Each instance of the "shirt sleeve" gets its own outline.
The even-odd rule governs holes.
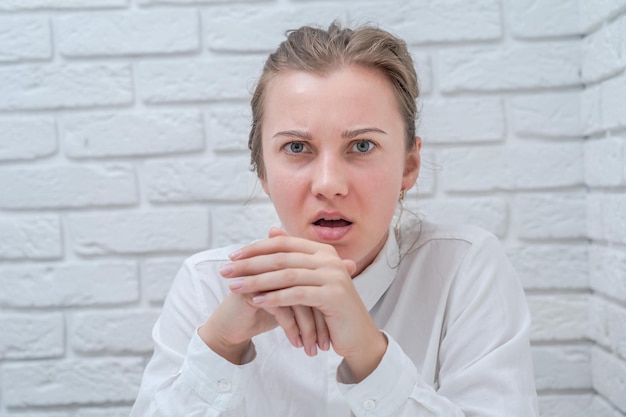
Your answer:
[[[507,416],[516,417],[538,416],[532,361],[529,342],[530,316],[522,288],[497,239],[488,235],[484,240],[472,245],[462,262],[450,289],[438,355],[439,360],[438,385],[434,388],[422,380],[415,366],[396,341],[388,335],[388,347],[379,365],[367,378],[356,385],[345,361],[340,364],[337,375],[339,387],[356,417],[432,417],[436,416],[493,417]]]
[[[146,368],[138,395],[130,415],[132,417],[193,417],[244,416],[244,395],[251,370],[250,363],[256,356],[254,345],[250,344],[243,357],[243,365],[235,365],[213,352],[201,339],[197,333],[197,325],[205,321],[209,313],[201,308],[208,303],[201,297],[202,291],[198,284],[195,269],[190,261],[186,261],[179,272],[169,293],[160,316],[153,329],[153,337],[155,348],[153,356]]]

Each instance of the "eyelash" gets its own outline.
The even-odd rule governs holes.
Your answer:
[[[377,146],[373,141],[364,139],[360,139],[351,143],[349,147],[350,151],[359,154],[367,154],[371,152]],[[307,150],[307,146],[304,142],[300,141],[292,141],[283,145],[283,149],[289,154],[294,155],[302,154]],[[361,152],[354,149],[361,143],[365,143],[369,144],[369,148],[365,151]],[[294,152],[290,147],[295,144],[302,146],[302,150],[299,152]]]

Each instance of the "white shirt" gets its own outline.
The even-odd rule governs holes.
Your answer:
[[[537,403],[529,341],[530,317],[522,288],[497,239],[481,229],[467,226],[445,226],[422,222],[416,226],[404,224],[398,237],[391,228],[386,244],[372,264],[353,280],[354,284],[375,322],[388,338],[388,347],[379,366],[360,383],[354,384],[348,367],[333,350],[310,357],[290,344],[280,327],[255,337],[245,355],[243,365],[234,365],[210,350],[197,335],[197,331],[228,292],[227,282],[218,272],[236,247],[206,250],[187,259],[175,280],[153,331],[155,352],[145,371],[142,384],[130,417],[157,416],[339,417],[356,416],[436,416],[527,417],[538,416]]]

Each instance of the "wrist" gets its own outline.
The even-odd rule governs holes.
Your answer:
[[[352,354],[344,356],[346,363],[350,369],[356,383],[359,383],[369,376],[378,366],[387,350],[388,342],[386,336],[381,332],[377,330],[379,336],[369,340],[371,341],[365,344],[364,348]]]
[[[198,335],[209,348],[214,352],[225,359],[234,364],[240,365],[247,348],[250,343],[250,339],[237,343],[230,342],[222,337],[216,332],[212,328],[207,322],[198,329]]]

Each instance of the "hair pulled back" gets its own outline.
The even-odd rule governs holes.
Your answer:
[[[248,147],[251,152],[251,168],[262,180],[265,176],[262,149],[262,127],[264,94],[268,83],[282,71],[293,70],[322,74],[350,65],[360,65],[380,70],[388,79],[392,86],[406,130],[406,148],[410,151],[415,145],[415,122],[418,116],[416,101],[419,95],[418,82],[412,59],[404,41],[381,29],[369,25],[353,29],[341,27],[337,22],[333,22],[327,30],[309,26],[304,26],[298,29],[287,31],[287,37],[266,60],[262,73],[251,98],[252,124],[249,136]]]

